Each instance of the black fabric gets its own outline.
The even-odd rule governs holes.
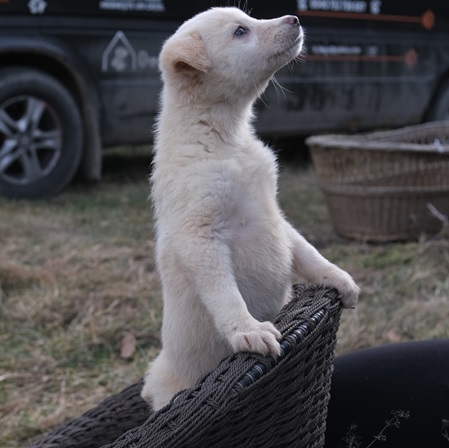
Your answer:
[[[335,358],[331,389],[331,397],[328,412],[325,448],[346,448],[367,447],[372,441],[375,447],[390,448],[414,447],[427,448],[449,447],[449,383],[449,340],[434,340],[402,343],[358,351]],[[382,441],[374,440],[379,434]]]

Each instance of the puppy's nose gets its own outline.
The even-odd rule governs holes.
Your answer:
[[[284,19],[286,23],[296,26],[299,26],[300,23],[298,17],[296,16],[290,15],[285,17]]]

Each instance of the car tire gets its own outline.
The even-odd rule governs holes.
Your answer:
[[[0,70],[0,192],[11,198],[35,199],[54,196],[67,186],[75,174],[80,164],[83,146],[83,127],[79,107],[70,92],[56,78],[32,68],[12,67]]]
[[[427,118],[430,121],[449,120],[449,79],[445,79],[441,84],[437,91],[429,111]]]

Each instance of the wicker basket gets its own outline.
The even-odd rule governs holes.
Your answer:
[[[429,123],[390,131],[360,134],[352,136],[336,135],[313,136],[306,140],[311,149],[312,159],[321,187],[325,194],[331,218],[336,231],[343,236],[369,241],[386,241],[416,239],[423,233],[434,234],[441,230],[449,215],[449,121]]]
[[[227,448],[323,448],[336,338],[342,307],[336,290],[295,285],[293,289],[293,298],[278,314],[274,323],[283,336],[281,343],[282,354],[277,357],[245,353],[237,353],[225,359],[213,370],[203,376],[193,388],[182,391],[174,397],[168,405],[155,413],[151,413],[147,405],[139,395],[143,383],[138,383],[111,397],[73,421],[69,422],[32,444],[31,448],[198,448],[206,447]]]

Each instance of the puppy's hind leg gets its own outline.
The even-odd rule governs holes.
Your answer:
[[[191,386],[185,380],[184,382],[181,376],[177,375],[174,369],[170,367],[165,356],[164,350],[162,350],[158,357],[152,362],[146,375],[144,385],[141,394],[142,398],[150,404],[155,411],[159,410],[167,404],[176,393]]]

